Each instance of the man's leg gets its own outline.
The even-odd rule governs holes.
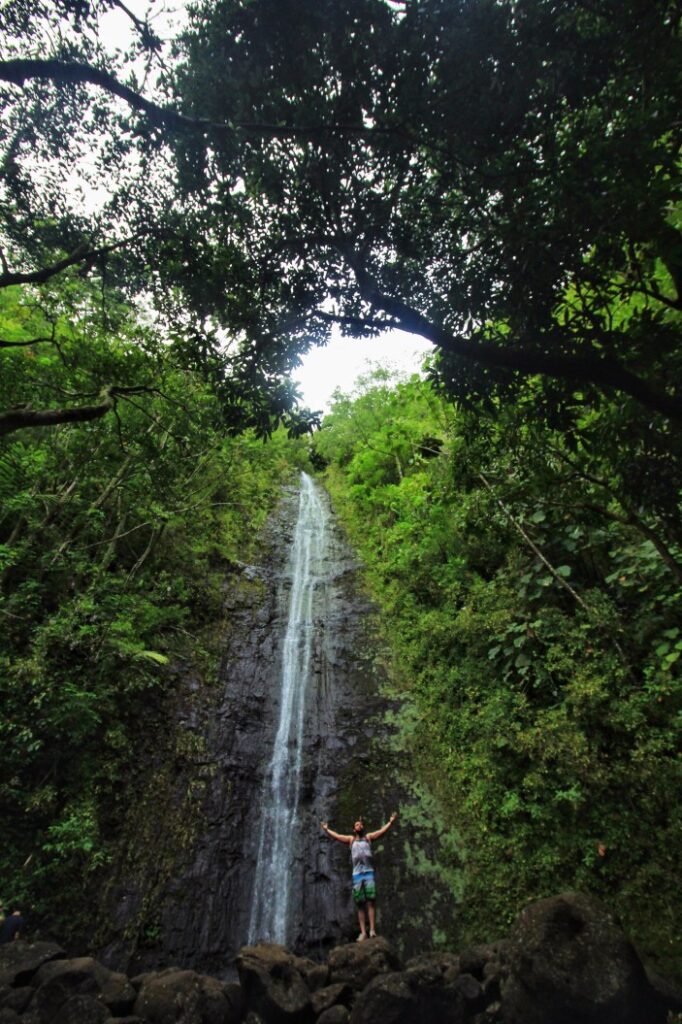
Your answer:
[[[357,909],[360,932],[358,939],[360,941],[367,938],[366,925],[366,919],[364,905],[358,904]]]
[[[369,931],[370,937],[376,936],[375,923],[375,902],[372,900],[367,902],[369,921]]]

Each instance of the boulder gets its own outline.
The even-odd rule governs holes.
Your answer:
[[[361,943],[346,944],[333,949],[329,957],[329,983],[347,983],[358,992],[363,989],[378,975],[400,971],[403,965],[384,938],[374,938]]]
[[[246,1006],[270,1024],[306,1024],[314,1019],[310,993],[296,964],[298,958],[289,953],[284,947],[276,944],[261,944],[241,949],[236,962]]]
[[[682,1014],[682,985],[671,980],[658,975],[654,970],[647,967],[646,970],[648,980],[655,992],[659,1002],[669,1013],[678,1014]]]
[[[238,982],[235,981],[231,982],[227,982],[223,984],[223,993],[228,1004],[229,1009],[228,1014],[228,1021],[240,1021],[242,1017],[244,1009],[244,1000],[242,988]]]
[[[314,992],[328,984],[329,969],[327,964],[320,964],[305,958],[295,957],[294,964],[301,974],[310,992]]]
[[[18,1013],[15,1010],[5,1007],[0,1009],[0,1024],[21,1024],[21,1019]]]
[[[473,1010],[466,1008],[462,992],[445,981],[439,971],[436,975],[433,967],[428,970],[422,966],[415,969],[376,976],[357,997],[350,1015],[350,1024],[436,1024],[463,1024]]]
[[[468,948],[459,955],[460,971],[472,975],[481,982],[490,977],[499,977],[503,972],[503,968],[508,955],[508,942],[503,941],[493,943],[476,945]]]
[[[348,1007],[352,1004],[354,994],[354,990],[346,983],[337,983],[318,990],[312,995],[312,1005],[315,1016],[318,1016],[336,1004],[341,1004]]]
[[[439,983],[443,981],[447,983],[453,981],[460,973],[459,957],[452,953],[443,951],[422,954],[409,960],[406,965],[406,969],[409,973],[412,980],[411,984],[421,986]]]
[[[338,1004],[323,1012],[317,1020],[317,1024],[346,1024],[349,1020],[349,1012],[347,1008]]]
[[[144,976],[134,1006],[134,1013],[151,1024],[176,1024],[179,1020],[184,1024],[236,1024],[241,1018],[241,1007],[236,1008],[228,1002],[224,990],[225,986],[216,979],[193,971],[170,968],[158,973],[149,973]]]
[[[595,897],[579,893],[569,893],[535,902],[523,911],[512,927],[509,945],[509,974],[502,984],[502,1014],[505,1024],[660,1024],[664,1024],[665,1014],[647,978],[640,960],[609,909]]]
[[[29,943],[20,940],[0,945],[0,986],[23,986],[29,984],[36,973],[43,964],[66,956],[64,950],[56,944],[48,942]]]
[[[54,1019],[61,1024],[104,1024],[111,1019],[108,1009],[98,999],[88,995],[77,995],[68,999],[59,1010],[58,1017]]]
[[[38,1017],[41,1021],[50,1022],[57,1019],[64,1004],[72,997],[79,995],[87,995],[94,998],[108,1010],[107,1017],[113,1015],[121,1016],[131,1011],[137,994],[124,974],[111,971],[90,957],[56,960],[43,964],[34,977],[33,984],[36,988],[35,1001]]]
[[[30,986],[23,986],[14,988],[6,987],[0,988],[0,1007],[11,1009],[20,1014],[25,1010],[34,994],[34,989]]]

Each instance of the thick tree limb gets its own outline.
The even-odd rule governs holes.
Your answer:
[[[49,343],[54,342],[54,337],[39,337],[28,340],[20,341],[9,341],[4,339],[0,339],[0,349],[11,348],[26,347],[42,343]]]
[[[186,116],[169,107],[165,107],[146,99],[134,90],[120,82],[113,74],[88,64],[54,59],[26,59],[16,58],[0,62],[0,79],[22,87],[28,80],[42,80],[65,84],[89,84],[98,87],[123,100],[134,109],[144,113],[153,124],[178,132],[195,131],[210,131],[232,135],[237,131],[263,138],[285,138],[306,137],[332,133],[363,137],[401,135],[400,130],[393,126],[388,127],[345,124],[317,125],[303,126],[250,123],[215,122],[205,119]]]
[[[19,284],[41,284],[60,273],[67,268],[90,260],[94,260],[123,247],[147,233],[141,231],[116,242],[93,248],[87,243],[82,243],[78,246],[67,256],[46,267],[34,271],[20,272],[12,272],[7,270],[0,275],[0,289]]]
[[[17,58],[0,62],[0,79],[22,87],[27,80],[44,80],[67,84],[88,84],[96,86],[122,99],[132,107],[146,114],[153,123],[162,125],[178,130],[195,129],[201,125],[194,119],[185,117],[171,109],[162,107],[146,99],[129,87],[118,81],[114,75],[92,65],[54,59],[26,59]]]
[[[100,418],[114,408],[117,396],[147,392],[147,387],[125,387],[111,386],[103,390],[100,401],[96,404],[84,406],[41,410],[36,410],[28,406],[17,407],[0,413],[0,437],[22,429],[34,428],[74,422],[85,422]]]
[[[373,306],[400,322],[401,329],[424,337],[438,347],[461,358],[487,366],[504,368],[527,375],[540,375],[569,380],[624,392],[634,398],[641,404],[671,419],[682,420],[682,403],[679,398],[655,389],[646,381],[632,373],[613,359],[542,352],[526,348],[514,348],[462,338],[431,322],[408,304],[381,293],[376,284],[363,270],[354,268],[363,298]]]

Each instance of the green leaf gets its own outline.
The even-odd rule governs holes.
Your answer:
[[[149,650],[143,650],[136,653],[136,657],[142,657],[162,665],[168,664],[169,660],[167,656],[155,651]]]

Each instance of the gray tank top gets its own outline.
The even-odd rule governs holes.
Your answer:
[[[371,869],[373,865],[372,862],[372,853],[370,840],[367,838],[353,839],[351,846],[351,858],[353,870],[361,868]]]

